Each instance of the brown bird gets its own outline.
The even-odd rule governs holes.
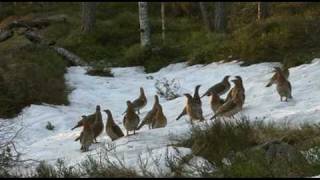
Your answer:
[[[114,121],[110,110],[106,109],[108,110],[104,110],[104,111],[107,115],[108,116],[107,119],[106,128],[106,132],[111,139],[113,141],[119,138],[124,136],[124,135],[120,128]]]
[[[138,130],[146,124],[148,124],[150,130],[151,128],[152,119],[155,117],[157,109],[157,106],[161,105],[159,103],[159,99],[157,95],[155,95],[154,98],[155,99],[154,104],[152,108],[147,114],[144,118],[141,123],[138,127],[137,130]]]
[[[202,105],[201,98],[199,96],[199,89],[201,85],[197,85],[195,88],[195,90],[193,98],[195,102],[196,104],[197,102],[200,106]],[[186,105],[183,110],[180,114],[176,119],[177,120],[178,120],[183,116],[187,114],[186,107]]]
[[[277,71],[282,71],[283,74],[286,79],[288,80],[289,76],[290,72],[289,74],[289,69],[285,67],[284,66],[281,70],[279,67],[275,67],[273,68],[279,70]],[[276,79],[276,73],[274,73],[274,74],[271,78],[266,86],[266,87],[270,87],[271,85],[275,83]]]
[[[231,117],[232,116],[237,113],[241,110],[244,103],[244,98],[243,100],[244,94],[244,93],[242,89],[242,80],[237,78],[237,79],[231,81],[236,85],[231,89],[231,90],[229,93],[227,98],[224,104],[218,108],[214,116],[209,119],[211,120],[219,116]]]
[[[77,125],[72,128],[71,130],[75,130],[74,129],[82,126],[83,124],[84,117],[92,121],[89,122],[94,123],[96,118],[96,114],[98,113],[102,114],[100,112],[100,107],[98,104],[96,107],[96,112],[92,114],[87,116],[85,115],[83,115],[81,120],[79,121],[78,121]]]
[[[152,121],[152,129],[165,127],[167,124],[167,119],[163,112],[161,105],[159,104],[160,105],[156,106],[156,110],[157,108],[156,114]]]
[[[236,83],[235,84],[235,88],[234,86],[229,92],[225,101],[229,101],[231,98],[236,97],[236,95],[238,92],[241,96],[241,109],[245,101],[245,90],[243,84],[242,78],[239,76],[235,76],[237,80],[232,82]]]
[[[94,132],[92,128],[91,121],[92,120],[88,119],[85,117],[83,121],[83,129],[79,137],[81,146],[80,151],[81,149],[83,153],[84,152],[88,151],[90,146],[93,142],[94,138]]]
[[[219,107],[223,105],[225,101],[221,98],[220,99],[219,95],[214,92],[210,92],[209,94],[211,97],[210,105],[213,112],[216,113],[216,111],[217,111]]]
[[[241,106],[233,101],[231,100],[230,100],[226,102],[221,106],[219,107],[214,116],[211,117],[210,120],[215,119],[217,117],[222,116],[227,117],[231,117],[235,114],[239,112],[241,110]]]
[[[98,137],[101,133],[103,130],[103,124],[102,117],[99,104],[98,106],[97,104],[96,108],[96,112],[95,113],[88,116],[83,115],[82,118],[74,128],[72,128],[72,130],[78,127],[83,126],[83,121],[85,120],[89,122],[87,123],[90,123],[94,132],[94,140],[96,144],[97,142],[96,137]],[[80,136],[76,138],[75,141],[79,140]]]
[[[134,110],[138,112],[139,115],[140,113],[140,109],[141,109],[145,106],[146,106],[147,103],[147,99],[145,95],[144,90],[141,86],[140,88],[140,95],[137,99],[132,102],[134,109]]]
[[[203,121],[204,119],[202,114],[202,110],[201,105],[194,101],[194,100],[190,94],[189,93],[185,93],[187,94],[183,94],[187,97],[187,100],[186,111],[190,118],[192,124],[193,122],[193,120],[198,120]]]
[[[228,80],[230,76],[228,75],[224,77],[222,81],[209,88],[201,97],[201,98],[205,96],[209,96],[209,92],[214,92],[220,96],[227,92],[230,88],[230,84]]]
[[[275,84],[277,85],[276,87],[277,91],[280,96],[280,101],[282,101],[282,97],[285,97],[285,101],[288,101],[288,98],[292,99],[292,95],[291,93],[292,89],[291,84],[285,77],[283,73],[280,68],[275,68],[276,76]]]
[[[98,104],[96,110],[97,108],[97,110],[95,114],[96,114],[95,120],[93,124],[92,123],[92,127],[94,132],[94,140],[97,144],[97,142],[96,138],[102,133],[104,126],[102,118],[102,115],[100,110],[100,106]]]
[[[123,119],[123,123],[127,133],[127,137],[129,133],[129,131],[134,131],[133,135],[134,133],[135,135],[135,132],[139,123],[140,120],[138,115],[135,113],[133,105],[131,102],[132,101],[127,101],[127,110],[126,114]]]
[[[133,107],[136,112],[138,112],[139,115],[140,113],[140,109],[141,109],[146,106],[147,102],[147,99],[145,95],[144,90],[141,86],[140,89],[140,93],[139,97],[132,102]],[[127,109],[126,111],[122,114],[126,113]]]

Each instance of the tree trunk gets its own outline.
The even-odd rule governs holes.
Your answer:
[[[82,2],[82,32],[84,33],[88,33],[92,31],[94,29],[95,25],[96,6],[96,2]]]
[[[139,10],[139,14],[140,32],[141,46],[144,47],[149,46],[151,45],[150,34],[150,25],[148,15],[148,3],[146,2],[138,2]]]
[[[268,17],[269,15],[269,3],[267,2],[258,2],[258,18],[257,16],[258,21],[259,21]]]
[[[162,29],[162,40],[164,43],[165,39],[165,29],[166,31],[165,24],[165,5],[163,1],[161,4],[161,15]]]
[[[3,7],[3,2],[0,2],[0,17],[2,15]]]
[[[207,30],[207,31],[211,32],[212,30],[209,16],[204,2],[199,2],[200,9],[203,21],[205,26]]]
[[[215,2],[215,31],[218,32],[224,32],[225,30],[226,23],[225,12],[225,2]]]

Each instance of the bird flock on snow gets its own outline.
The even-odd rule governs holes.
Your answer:
[[[232,88],[229,82],[230,75],[226,75],[222,81],[212,86],[200,97],[199,94],[199,89],[201,85],[196,85],[193,97],[190,93],[185,93],[187,100],[186,105],[176,119],[177,121],[183,116],[188,115],[192,124],[196,120],[203,121],[204,119],[202,111],[202,105],[201,98],[205,96],[211,96],[210,106],[214,114],[209,120],[215,119],[218,117],[232,117],[242,110],[245,100],[245,89],[243,85],[242,78],[239,76],[235,76],[235,79],[231,80],[234,85]],[[152,108],[141,121],[139,115],[142,108],[146,106],[147,102],[147,99],[144,92],[144,88],[140,87],[140,96],[133,101],[126,101],[127,107],[124,113],[123,121],[123,125],[126,130],[126,136],[129,136],[129,131],[133,131],[133,135],[145,125],[148,125],[149,129],[162,128],[167,125],[167,119],[163,112],[162,107],[159,102],[159,98],[156,94],[154,97],[154,103]],[[84,152],[89,150],[90,145],[97,142],[96,138],[103,132],[104,126],[102,118],[101,109],[100,105],[96,105],[96,112],[90,115],[82,115],[81,119],[71,130],[79,127],[83,128],[79,136],[74,140],[76,141],[80,140],[81,148],[79,149]],[[291,85],[288,79],[289,75],[289,70],[286,68],[282,69],[278,67],[274,67],[274,74],[265,87],[270,87],[271,85],[276,84],[276,89],[280,97],[280,101],[288,101],[288,99],[292,99],[291,90]],[[107,134],[111,139],[113,141],[124,136],[124,134],[119,126],[115,123],[110,109],[103,110],[107,115],[107,122],[105,128]],[[226,99],[222,99],[220,96],[226,93],[228,92]]]

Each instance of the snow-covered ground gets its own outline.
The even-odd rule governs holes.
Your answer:
[[[73,140],[80,134],[81,128],[70,130],[80,119],[81,115],[94,113],[96,105],[100,105],[102,109],[110,109],[117,124],[125,132],[122,121],[123,113],[126,108],[126,101],[135,99],[139,94],[139,86],[144,88],[148,101],[147,106],[141,110],[141,120],[152,107],[156,90],[154,86],[157,78],[177,79],[181,86],[180,93],[188,92],[193,94],[195,85],[201,84],[200,96],[215,83],[220,82],[225,75],[232,75],[231,80],[237,75],[242,76],[246,94],[246,100],[242,114],[248,116],[252,119],[263,118],[274,121],[299,123],[306,122],[320,122],[320,116],[320,59],[315,59],[312,63],[299,66],[290,69],[290,77],[293,99],[288,102],[281,102],[274,86],[268,88],[264,87],[272,75],[272,70],[276,63],[264,63],[241,67],[239,62],[221,63],[214,63],[207,65],[200,65],[188,66],[184,63],[172,64],[155,73],[145,74],[141,67],[119,68],[112,68],[115,77],[101,77],[85,75],[85,67],[70,67],[65,76],[68,84],[74,89],[69,96],[70,106],[55,106],[46,104],[40,105],[32,105],[24,109],[22,113],[17,118],[0,121],[12,123],[16,128],[23,127],[16,140],[18,150],[23,153],[22,158],[27,159],[47,160],[49,162],[54,162],[59,158],[64,159],[68,165],[76,164],[90,155],[98,154],[98,150],[112,141],[104,132],[98,138],[99,143],[91,146],[89,152],[84,153],[80,152],[80,143]],[[137,157],[140,153],[144,158],[148,158],[148,149],[151,149],[154,155],[163,154],[170,143],[171,137],[183,137],[190,131],[190,125],[186,116],[177,121],[175,119],[183,109],[186,100],[183,96],[170,101],[161,98],[160,102],[168,121],[167,128],[149,130],[147,126],[139,130],[136,135],[121,138],[113,142],[116,148],[114,154],[123,158],[127,164],[134,166],[137,162]],[[207,120],[213,115],[209,105],[209,97],[202,98],[204,115]],[[45,127],[49,120],[55,127],[54,131],[49,131]],[[185,154],[190,153],[190,149],[180,148],[181,152]],[[106,122],[106,115],[103,111],[104,125]],[[146,76],[153,76],[153,79],[147,79]]]

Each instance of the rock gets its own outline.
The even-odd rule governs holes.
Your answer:
[[[282,158],[288,159],[289,162],[298,162],[298,164],[302,160],[304,161],[305,159],[301,153],[293,146],[289,144],[279,140],[273,140],[260,145],[256,146],[251,150],[261,150],[265,152],[268,159],[268,160],[273,161],[271,160]]]

